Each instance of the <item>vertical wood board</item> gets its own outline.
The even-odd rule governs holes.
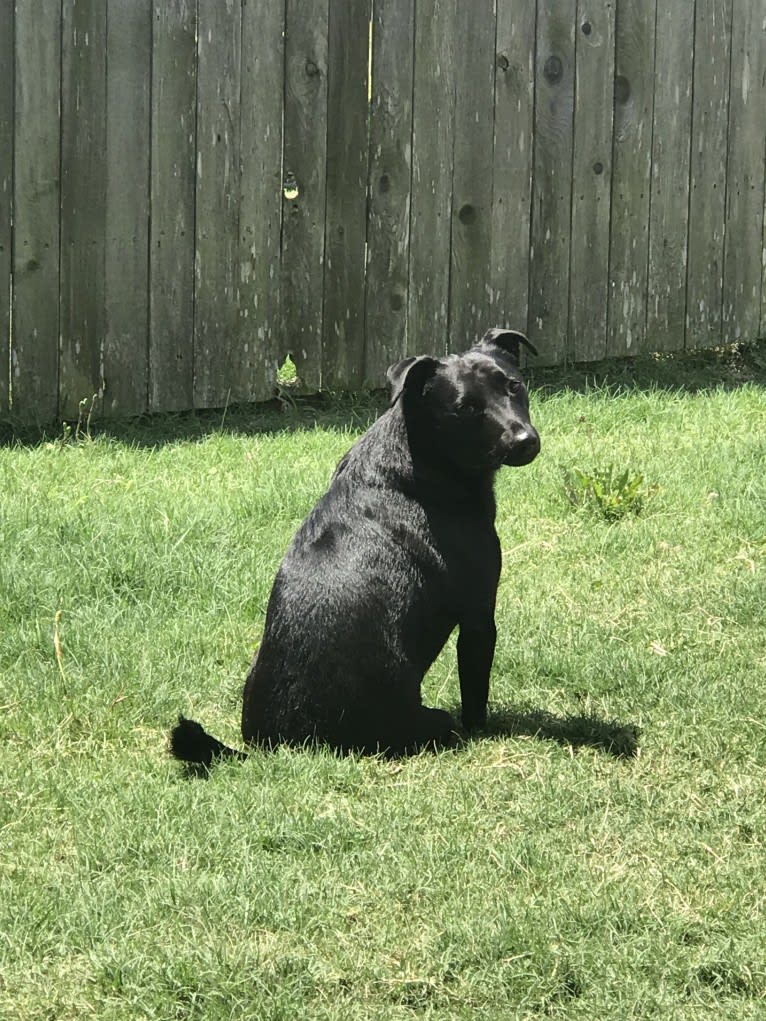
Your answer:
[[[727,152],[728,146],[728,114],[731,44],[731,0],[696,0],[693,97],[691,135],[689,217],[689,249],[687,271],[686,322],[686,348],[717,346],[721,341],[721,331]]]
[[[251,348],[246,355],[239,342],[239,245],[241,8],[239,0],[224,0],[210,5],[200,4],[198,10],[198,66],[195,233],[196,238],[194,360],[194,402],[196,407],[219,407],[246,397],[253,355]]]
[[[152,56],[150,277],[149,284],[149,355],[148,404],[152,411],[173,411],[191,408],[193,403],[195,204],[196,95],[197,89],[196,0],[154,0]]]
[[[539,350],[541,364],[560,364],[568,355],[567,339],[569,299],[572,159],[573,155],[574,69],[574,30],[576,15],[576,0],[538,0],[537,20],[534,167],[530,262],[529,336]]]
[[[373,25],[372,94],[370,137],[368,248],[366,287],[366,336],[365,379],[375,387],[384,384],[386,368],[405,354],[408,347],[407,312],[407,289],[409,276],[410,200],[411,180],[414,15],[414,0],[375,0]]]
[[[106,238],[105,261],[106,329],[103,354],[104,396],[103,407],[106,415],[142,414],[147,409],[148,389],[150,154],[152,0],[109,0],[107,10],[107,47],[108,59],[106,157]]]
[[[327,177],[323,331],[324,387],[358,389],[362,383],[364,370],[365,274],[369,107],[368,94],[369,31],[372,6],[371,0],[330,0],[329,23]]]
[[[105,205],[106,177],[104,156],[106,139],[106,6],[99,0],[63,0],[62,63],[61,292],[59,395],[59,416],[76,420],[81,403],[101,395],[105,289]]]
[[[282,202],[281,170],[282,148],[284,45],[284,4],[246,3],[242,8],[242,70],[240,211],[239,336],[243,354],[248,360],[249,379],[246,394],[248,400],[264,400],[273,397],[280,352],[284,353],[280,301],[280,257]]]
[[[607,338],[607,356],[622,357],[635,354],[645,346],[648,273],[649,220],[651,185],[652,125],[654,100],[655,30],[656,0],[643,0],[641,5],[623,2],[618,3],[616,22],[613,141],[610,219],[610,251]]]
[[[9,376],[10,358],[11,294],[12,225],[14,125],[14,4],[6,3],[0,6],[0,414],[8,413],[10,403],[10,380]]]
[[[471,4],[457,3],[457,33],[461,43],[458,49],[456,69],[459,85],[456,91],[452,226],[449,349],[463,352],[491,326],[492,286],[492,221],[494,125],[493,120],[496,63],[495,44],[496,29],[494,0],[474,0]]]
[[[723,340],[728,343],[753,340],[759,333],[764,250],[763,246],[765,161],[766,157],[766,8],[762,0],[749,4],[735,2],[733,10],[726,218],[723,294]]]
[[[533,149],[535,66],[535,4],[517,4],[514,0],[497,0],[496,67],[494,109],[494,140],[491,269],[492,288],[490,317],[493,325],[507,326],[527,332]]]
[[[607,316],[609,281],[609,254],[613,116],[615,27],[615,0],[578,0],[576,29],[574,151],[573,160],[569,335],[573,360],[586,362],[605,358],[607,345]]]
[[[60,121],[61,55],[61,6],[59,0],[32,0],[18,7],[16,18],[16,78],[15,101],[14,266],[12,355],[14,411],[26,419],[47,422],[56,417],[58,396],[59,297]]]
[[[658,3],[657,10],[651,192],[649,218],[649,254],[647,320],[647,345],[653,351],[682,350],[685,331],[687,262],[693,37],[694,31],[694,3],[668,4]]]
[[[284,153],[283,162],[283,196],[281,268],[281,292],[284,322],[280,360],[288,353],[292,354],[301,383],[306,390],[318,390],[322,384],[322,332],[327,149],[328,0],[286,0]]]
[[[452,170],[455,123],[456,54],[460,44],[456,32],[455,0],[418,0],[415,7],[415,29],[412,173],[410,191],[410,241],[408,275],[407,354],[430,352],[437,355],[446,354],[449,316],[450,248],[452,209]]]

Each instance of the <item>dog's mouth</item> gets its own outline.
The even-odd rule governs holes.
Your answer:
[[[537,456],[539,450],[532,452],[511,452],[503,459],[502,464],[506,466],[520,467],[531,463]]]

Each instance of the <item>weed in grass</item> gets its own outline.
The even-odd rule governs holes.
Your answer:
[[[68,422],[63,422],[61,435],[51,442],[53,446],[64,446],[72,443],[77,444],[85,441],[90,442],[93,438],[91,430],[92,422],[99,394],[95,393],[90,398],[86,397],[80,400],[78,406],[78,416],[74,426]]]
[[[626,468],[621,471],[611,464],[604,468],[593,468],[587,471],[575,466],[563,471],[564,487],[570,502],[576,507],[595,511],[609,522],[617,521],[629,514],[639,514],[643,508],[645,497],[653,491],[645,486],[643,475]]]
[[[657,492],[658,486],[646,486],[643,474],[633,471],[630,467],[620,469],[614,463],[603,467],[594,467],[587,470],[574,466],[562,469],[564,489],[571,504],[579,508],[593,511],[609,522],[615,522],[629,514],[640,514],[647,498]],[[591,426],[582,415],[578,421],[584,428],[594,459],[596,455]]]

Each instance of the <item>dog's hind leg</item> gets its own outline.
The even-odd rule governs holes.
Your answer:
[[[435,749],[449,745],[453,739],[455,725],[452,716],[445,710],[421,706],[409,727],[404,728],[404,732],[400,736],[400,750],[406,753],[412,753],[424,749]]]

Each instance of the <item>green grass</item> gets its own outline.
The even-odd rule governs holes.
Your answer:
[[[0,450],[0,1017],[9,1021],[68,1019],[380,1019],[559,1018],[758,1019],[766,1013],[766,771],[766,391],[761,373],[742,386],[711,363],[692,373],[676,366],[674,387],[651,371],[637,382],[539,375],[531,406],[544,446],[534,465],[498,476],[498,525],[504,552],[489,733],[456,749],[397,762],[285,750],[219,766],[207,781],[187,779],[165,751],[165,734],[180,709],[229,742],[238,742],[239,696],[277,564],[295,527],[321,493],[335,463],[376,411],[372,403],[331,401],[318,408],[300,401],[284,412],[230,408],[226,415],[181,415],[94,430],[93,440],[24,435]],[[572,506],[562,484],[562,466],[630,466],[657,490],[640,511],[613,524]],[[426,700],[453,709],[459,699],[453,643],[426,680]]]

